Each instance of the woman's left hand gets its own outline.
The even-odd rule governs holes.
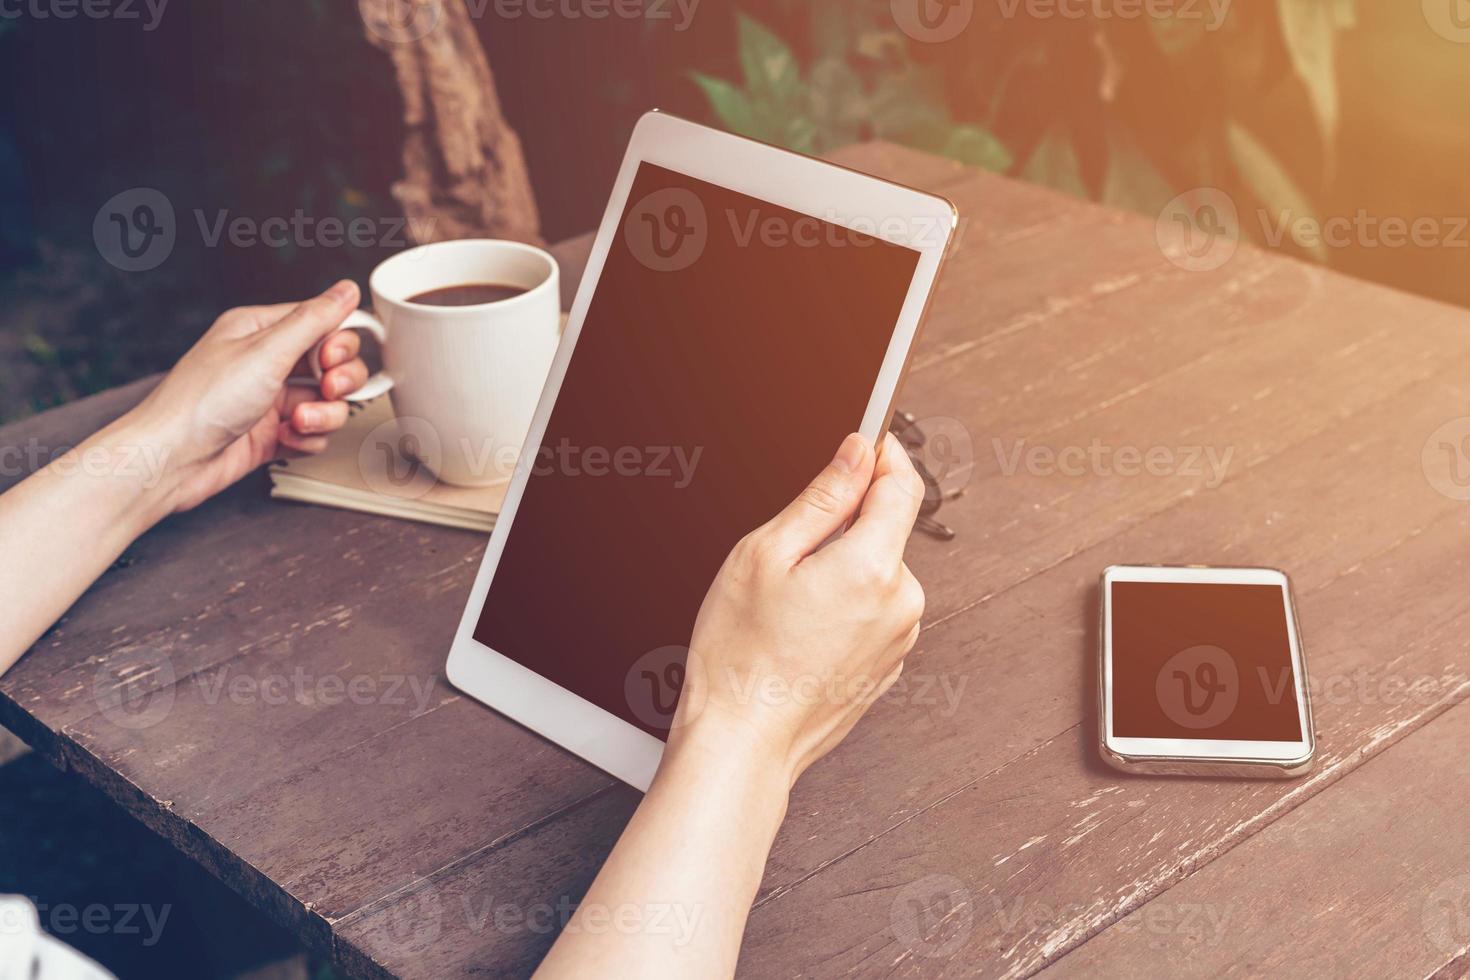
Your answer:
[[[131,428],[156,443],[164,462],[170,510],[179,511],[194,507],[285,450],[316,454],[326,447],[328,436],[347,422],[349,406],[343,398],[363,384],[369,372],[359,356],[360,339],[354,331],[337,329],[358,304],[359,292],[355,284],[344,280],[316,297],[297,304],[237,308],[224,313],[130,416]],[[320,347],[321,382],[312,386],[287,385],[287,379],[321,338],[329,337]]]

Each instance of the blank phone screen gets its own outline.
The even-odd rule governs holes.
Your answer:
[[[682,679],[682,660],[701,601],[732,545],[788,504],[833,456],[844,436],[860,426],[917,267],[918,252],[644,162],[638,170],[473,635],[476,640],[642,729],[665,737]]]
[[[1284,590],[1280,585],[1154,582],[1112,582],[1111,587],[1113,733],[1121,737],[1279,741],[1294,742],[1302,738],[1290,646],[1288,612]]]

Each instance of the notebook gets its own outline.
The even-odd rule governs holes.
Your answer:
[[[482,488],[455,487],[439,482],[423,464],[404,456],[390,397],[385,395],[353,407],[348,423],[329,440],[329,447],[319,455],[275,462],[270,465],[271,497],[485,532],[492,530],[510,479]]]

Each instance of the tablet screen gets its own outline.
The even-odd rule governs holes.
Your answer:
[[[1297,742],[1302,739],[1284,590],[1278,585],[1120,581],[1111,584],[1111,632],[1114,735],[1124,737]]]
[[[705,592],[733,544],[794,499],[862,421],[921,253],[644,162],[608,254],[474,632],[474,639],[646,731],[666,736],[682,676],[680,659]]]

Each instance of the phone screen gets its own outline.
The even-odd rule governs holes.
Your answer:
[[[473,635],[476,640],[648,732],[665,737],[682,681],[683,658],[703,596],[733,545],[795,498],[862,421],[917,268],[919,252],[644,162],[636,176]]]
[[[1294,742],[1302,738],[1290,641],[1286,593],[1280,585],[1117,581],[1111,583],[1112,707],[1113,734],[1120,737],[1279,741]]]

